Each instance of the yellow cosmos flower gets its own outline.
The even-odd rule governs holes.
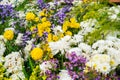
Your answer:
[[[35,18],[35,14],[31,12],[28,12],[26,15],[26,20],[34,20]]]
[[[8,40],[12,40],[14,37],[14,32],[11,30],[6,30],[4,33],[4,38],[6,38]]]
[[[34,48],[31,52],[30,54],[33,60],[38,60],[42,58],[43,56],[43,52],[41,48]]]

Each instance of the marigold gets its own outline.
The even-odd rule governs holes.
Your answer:
[[[8,40],[12,40],[14,37],[14,32],[11,30],[6,30],[4,33],[4,38],[6,38]]]
[[[35,14],[31,12],[28,12],[26,15],[26,20],[34,20],[35,18]]]
[[[38,60],[42,58],[43,56],[43,50],[40,48],[35,48],[30,52],[32,53],[30,53],[33,60]]]

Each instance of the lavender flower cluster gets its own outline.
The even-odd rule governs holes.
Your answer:
[[[54,65],[52,69],[53,70],[48,70],[44,73],[47,75],[47,79],[45,80],[54,80],[59,79],[59,76],[57,75],[55,71],[58,69],[59,65],[58,66],[59,63],[57,59],[51,59],[50,62]]]
[[[37,0],[37,4],[38,4],[40,9],[43,10],[41,9],[46,9],[50,7],[50,5],[46,3],[45,4],[43,0]]]
[[[72,54],[67,54],[66,57],[68,60],[69,61],[64,63],[64,64],[69,73],[69,74],[73,79],[74,80],[80,79],[84,80],[84,78],[83,71],[85,67],[85,63],[87,62],[87,59],[84,57],[80,55],[81,56],[77,56],[75,52],[70,53]]]
[[[2,23],[4,23],[6,19],[6,18],[10,17],[13,18],[14,16],[13,12],[14,14],[14,10],[12,6],[13,5],[0,5],[0,18],[2,21]]]

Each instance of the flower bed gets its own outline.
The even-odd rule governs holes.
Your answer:
[[[119,80],[120,78],[120,5],[112,4],[106,1],[97,0],[96,2],[89,0],[82,0],[84,1],[76,0],[14,0],[10,1],[8,0],[1,0],[0,3],[0,61],[0,80]]]

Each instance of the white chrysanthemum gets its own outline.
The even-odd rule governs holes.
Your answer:
[[[6,49],[5,44],[0,42],[0,56],[4,56],[3,55]]]
[[[50,61],[46,61],[41,64],[40,65],[40,70],[44,72],[47,70],[52,69],[52,65]]]
[[[82,51],[83,52],[88,54],[92,52],[92,50],[91,46],[88,45],[84,43],[80,43],[78,46]]]
[[[8,75],[10,73],[15,73],[21,71],[22,71],[22,67],[23,59],[22,60],[21,56],[19,52],[13,52],[9,54],[5,57],[5,61],[4,66],[7,70]]]
[[[14,74],[13,74],[9,77],[13,80],[25,80],[25,76],[23,72],[21,71],[19,72],[18,72]]]
[[[16,44],[19,45],[22,43],[22,39],[23,35],[22,33],[19,33],[16,40],[15,41]]]
[[[50,49],[51,48],[53,56],[54,55],[56,55],[60,50],[61,54],[64,54],[66,50],[67,52],[70,48],[70,46],[69,41],[71,37],[70,36],[66,36],[60,40],[56,42],[50,42],[49,45]]]
[[[67,70],[61,70],[60,74],[59,72],[59,77],[61,77],[57,80],[73,80],[70,75],[69,75]]]

